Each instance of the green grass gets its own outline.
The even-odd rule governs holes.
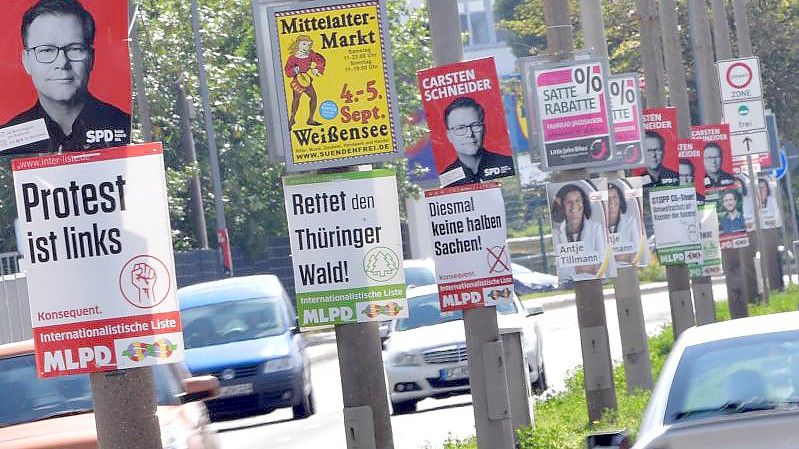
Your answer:
[[[622,366],[615,366],[614,371],[614,380],[617,393],[618,411],[614,413],[606,413],[601,421],[589,423],[583,381],[583,373],[580,367],[567,378],[565,390],[551,395],[535,405],[535,428],[519,430],[520,449],[585,449],[585,437],[590,433],[596,431],[616,429],[626,429],[634,440],[650,393],[644,390],[631,395],[626,392],[624,371]],[[799,302],[799,289],[795,285],[782,293],[772,294],[769,305],[750,305],[749,310],[750,315],[758,315],[796,310]],[[673,344],[672,327],[665,327],[655,336],[649,339],[650,354],[655,379],[660,371]],[[443,449],[477,449],[476,441],[474,437],[462,441],[450,440],[443,445]],[[729,320],[729,310],[726,302],[718,302],[717,307],[717,316],[719,320]]]

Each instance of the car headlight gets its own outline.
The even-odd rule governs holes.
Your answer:
[[[174,424],[168,424],[161,427],[161,438],[163,449],[188,449],[188,444],[187,442],[189,434],[186,430],[179,426]]]
[[[397,366],[418,366],[423,364],[423,358],[418,354],[404,352],[400,353],[393,357],[392,361],[392,365]]]
[[[293,368],[293,362],[291,357],[282,357],[270,360],[269,360],[264,364],[263,369],[263,373],[272,373],[282,371],[289,370]]]

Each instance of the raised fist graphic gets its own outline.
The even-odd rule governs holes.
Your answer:
[[[139,303],[148,302],[146,303],[151,303],[155,300],[154,289],[157,279],[157,277],[155,269],[146,263],[141,262],[133,265],[133,268],[131,272],[131,282],[138,290],[138,299]]]

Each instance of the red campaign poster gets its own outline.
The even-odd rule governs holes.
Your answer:
[[[704,187],[708,188],[725,187],[735,184],[736,180],[733,170],[733,162],[728,124],[692,126],[691,131],[692,139],[696,140],[702,155],[705,174],[704,179]]]
[[[664,108],[650,108],[644,110],[643,119],[643,124],[645,132],[643,147],[644,155],[644,168],[632,169],[633,176],[649,176],[649,185],[675,185],[679,183],[678,167],[676,107],[666,107]],[[647,185],[646,178],[643,185]]]
[[[705,193],[704,179],[705,175],[704,165],[701,151],[700,149],[704,142],[691,139],[678,139],[678,172],[680,185],[694,185],[696,190],[698,200],[703,202]]]
[[[442,186],[463,185],[515,175],[513,159],[499,83],[494,58],[484,58],[418,71],[417,76],[423,105],[429,126],[435,164]]]
[[[131,84],[127,31],[128,0],[5,0],[0,21],[3,37],[0,41],[0,76],[4,83],[0,111],[0,155],[95,149],[128,144],[130,140]]]

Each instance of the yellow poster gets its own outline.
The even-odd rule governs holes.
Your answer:
[[[285,109],[290,157],[286,161],[292,166],[344,160],[366,156],[392,154],[397,151],[391,105],[390,76],[386,59],[386,44],[383,40],[380,1],[364,1],[352,3],[274,12],[274,23],[279,49],[280,68],[285,98]]]

